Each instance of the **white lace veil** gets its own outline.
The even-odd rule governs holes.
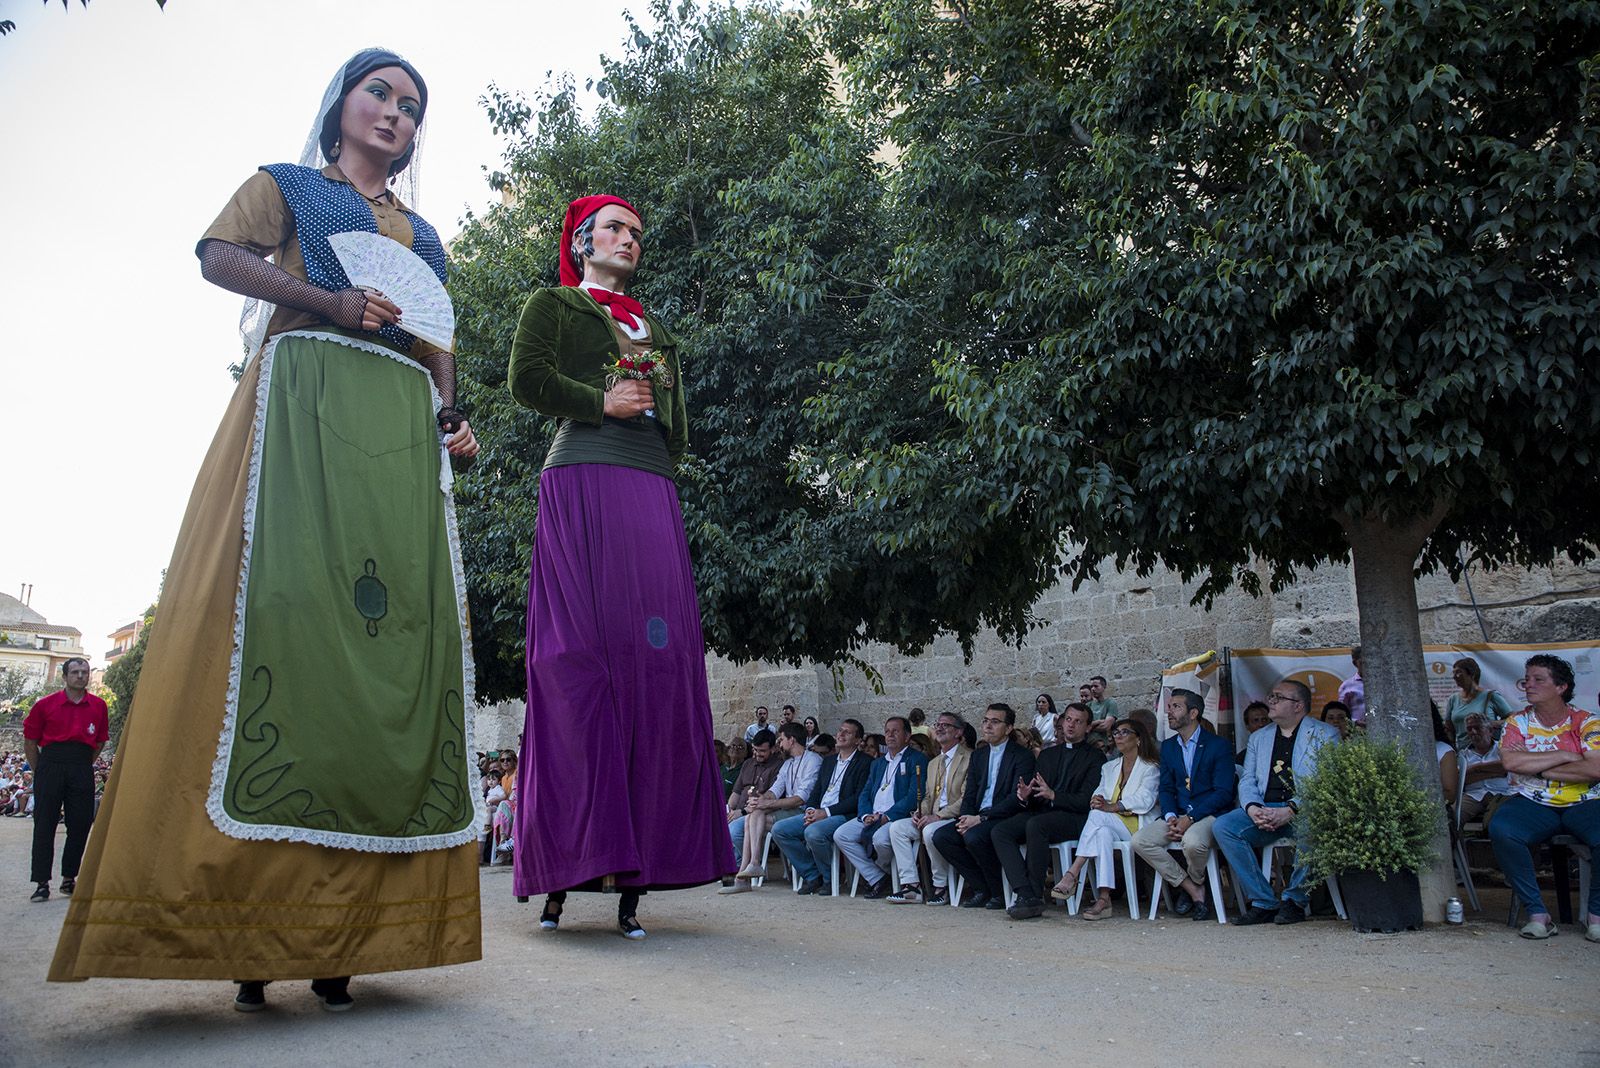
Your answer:
[[[320,137],[324,120],[331,109],[342,101],[346,72],[352,63],[362,60],[377,49],[396,55],[392,50],[368,48],[356,53],[338,69],[325,90],[297,163],[302,166],[321,169],[329,163],[321,148]],[[247,360],[260,349],[276,305],[249,297],[243,305],[240,321],[240,330]],[[407,167],[389,180],[389,187],[407,208],[417,212],[420,183],[420,162],[423,150],[424,128],[419,124],[412,145],[412,153]]]

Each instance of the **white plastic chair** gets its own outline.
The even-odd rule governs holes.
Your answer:
[[[1210,894],[1215,906],[1216,921],[1220,924],[1226,924],[1227,918],[1225,903],[1221,883],[1218,856],[1220,850],[1214,847],[1209,854],[1207,862],[1207,878]],[[1149,905],[1148,919],[1156,920],[1158,907],[1163,901],[1170,912],[1172,905],[1172,890],[1158,874],[1152,889]],[[1182,843],[1174,842],[1168,845],[1169,852],[1175,852],[1183,856]]]
[[[1135,855],[1131,840],[1126,840],[1113,843],[1113,852],[1121,855],[1121,864],[1125,885],[1128,909],[1131,919],[1140,919],[1139,897],[1136,878]],[[1084,877],[1079,879],[1069,910],[1070,914],[1076,915],[1088,882],[1086,865],[1084,872]],[[1098,865],[1098,860],[1091,859],[1090,864]]]
[[[1282,837],[1265,844],[1260,851],[1262,876],[1271,881],[1274,852],[1280,848],[1296,848],[1296,840],[1291,837]],[[1326,885],[1338,916],[1342,919],[1348,919],[1336,875],[1329,875],[1326,880]],[[1245,901],[1243,889],[1239,879],[1233,879],[1236,902],[1241,915],[1249,909],[1249,903]],[[1212,860],[1216,859],[1214,849]]]

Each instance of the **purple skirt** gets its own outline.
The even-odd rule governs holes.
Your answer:
[[[542,472],[530,577],[527,624],[528,697],[514,832],[514,894],[524,896],[586,887],[610,877],[617,888],[666,889],[703,885],[733,871],[721,773],[716,759],[698,604],[675,485],[669,478],[605,463],[554,467]]]

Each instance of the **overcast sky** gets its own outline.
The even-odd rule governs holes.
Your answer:
[[[233,388],[227,367],[241,356],[236,325],[241,299],[202,282],[192,247],[233,192],[259,165],[297,159],[326,84],[348,55],[373,44],[394,49],[415,63],[430,87],[419,211],[448,237],[465,210],[493,202],[482,168],[497,166],[501,149],[478,102],[489,83],[533,94],[554,70],[597,77],[600,53],[620,54],[624,24],[620,0],[581,4],[507,0],[449,3],[442,0],[169,0],[163,12],[153,0],[94,0],[87,6],[0,0],[0,17],[18,23],[0,50],[0,414],[7,429],[0,482],[0,590],[15,596],[24,582],[33,584],[32,606],[54,623],[81,628],[88,653],[100,665],[112,629],[135,618],[156,595],[196,472]]]

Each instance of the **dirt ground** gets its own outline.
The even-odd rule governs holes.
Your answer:
[[[357,978],[353,1012],[324,1013],[301,982],[271,985],[268,1012],[234,1013],[227,983],[113,980],[47,985],[43,979],[66,907],[62,898],[31,905],[26,876],[30,821],[0,818],[0,868],[16,873],[0,905],[6,952],[0,974],[0,1064],[156,1066],[322,1063],[552,1065],[966,1065],[970,1064],[1279,1065],[1600,1065],[1600,949],[1573,926],[1548,944],[1525,942],[1503,924],[1505,897],[1501,890],[1464,926],[1403,935],[1358,935],[1340,920],[1317,920],[1289,928],[1235,928],[1181,920],[1084,922],[1058,911],[1022,924],[995,913],[795,896],[777,879],[756,893],[719,898],[712,887],[647,896],[640,914],[650,937],[635,944],[614,933],[614,898],[575,894],[560,932],[539,932],[536,907],[515,904],[507,868],[483,869],[485,958],[471,965]]]

